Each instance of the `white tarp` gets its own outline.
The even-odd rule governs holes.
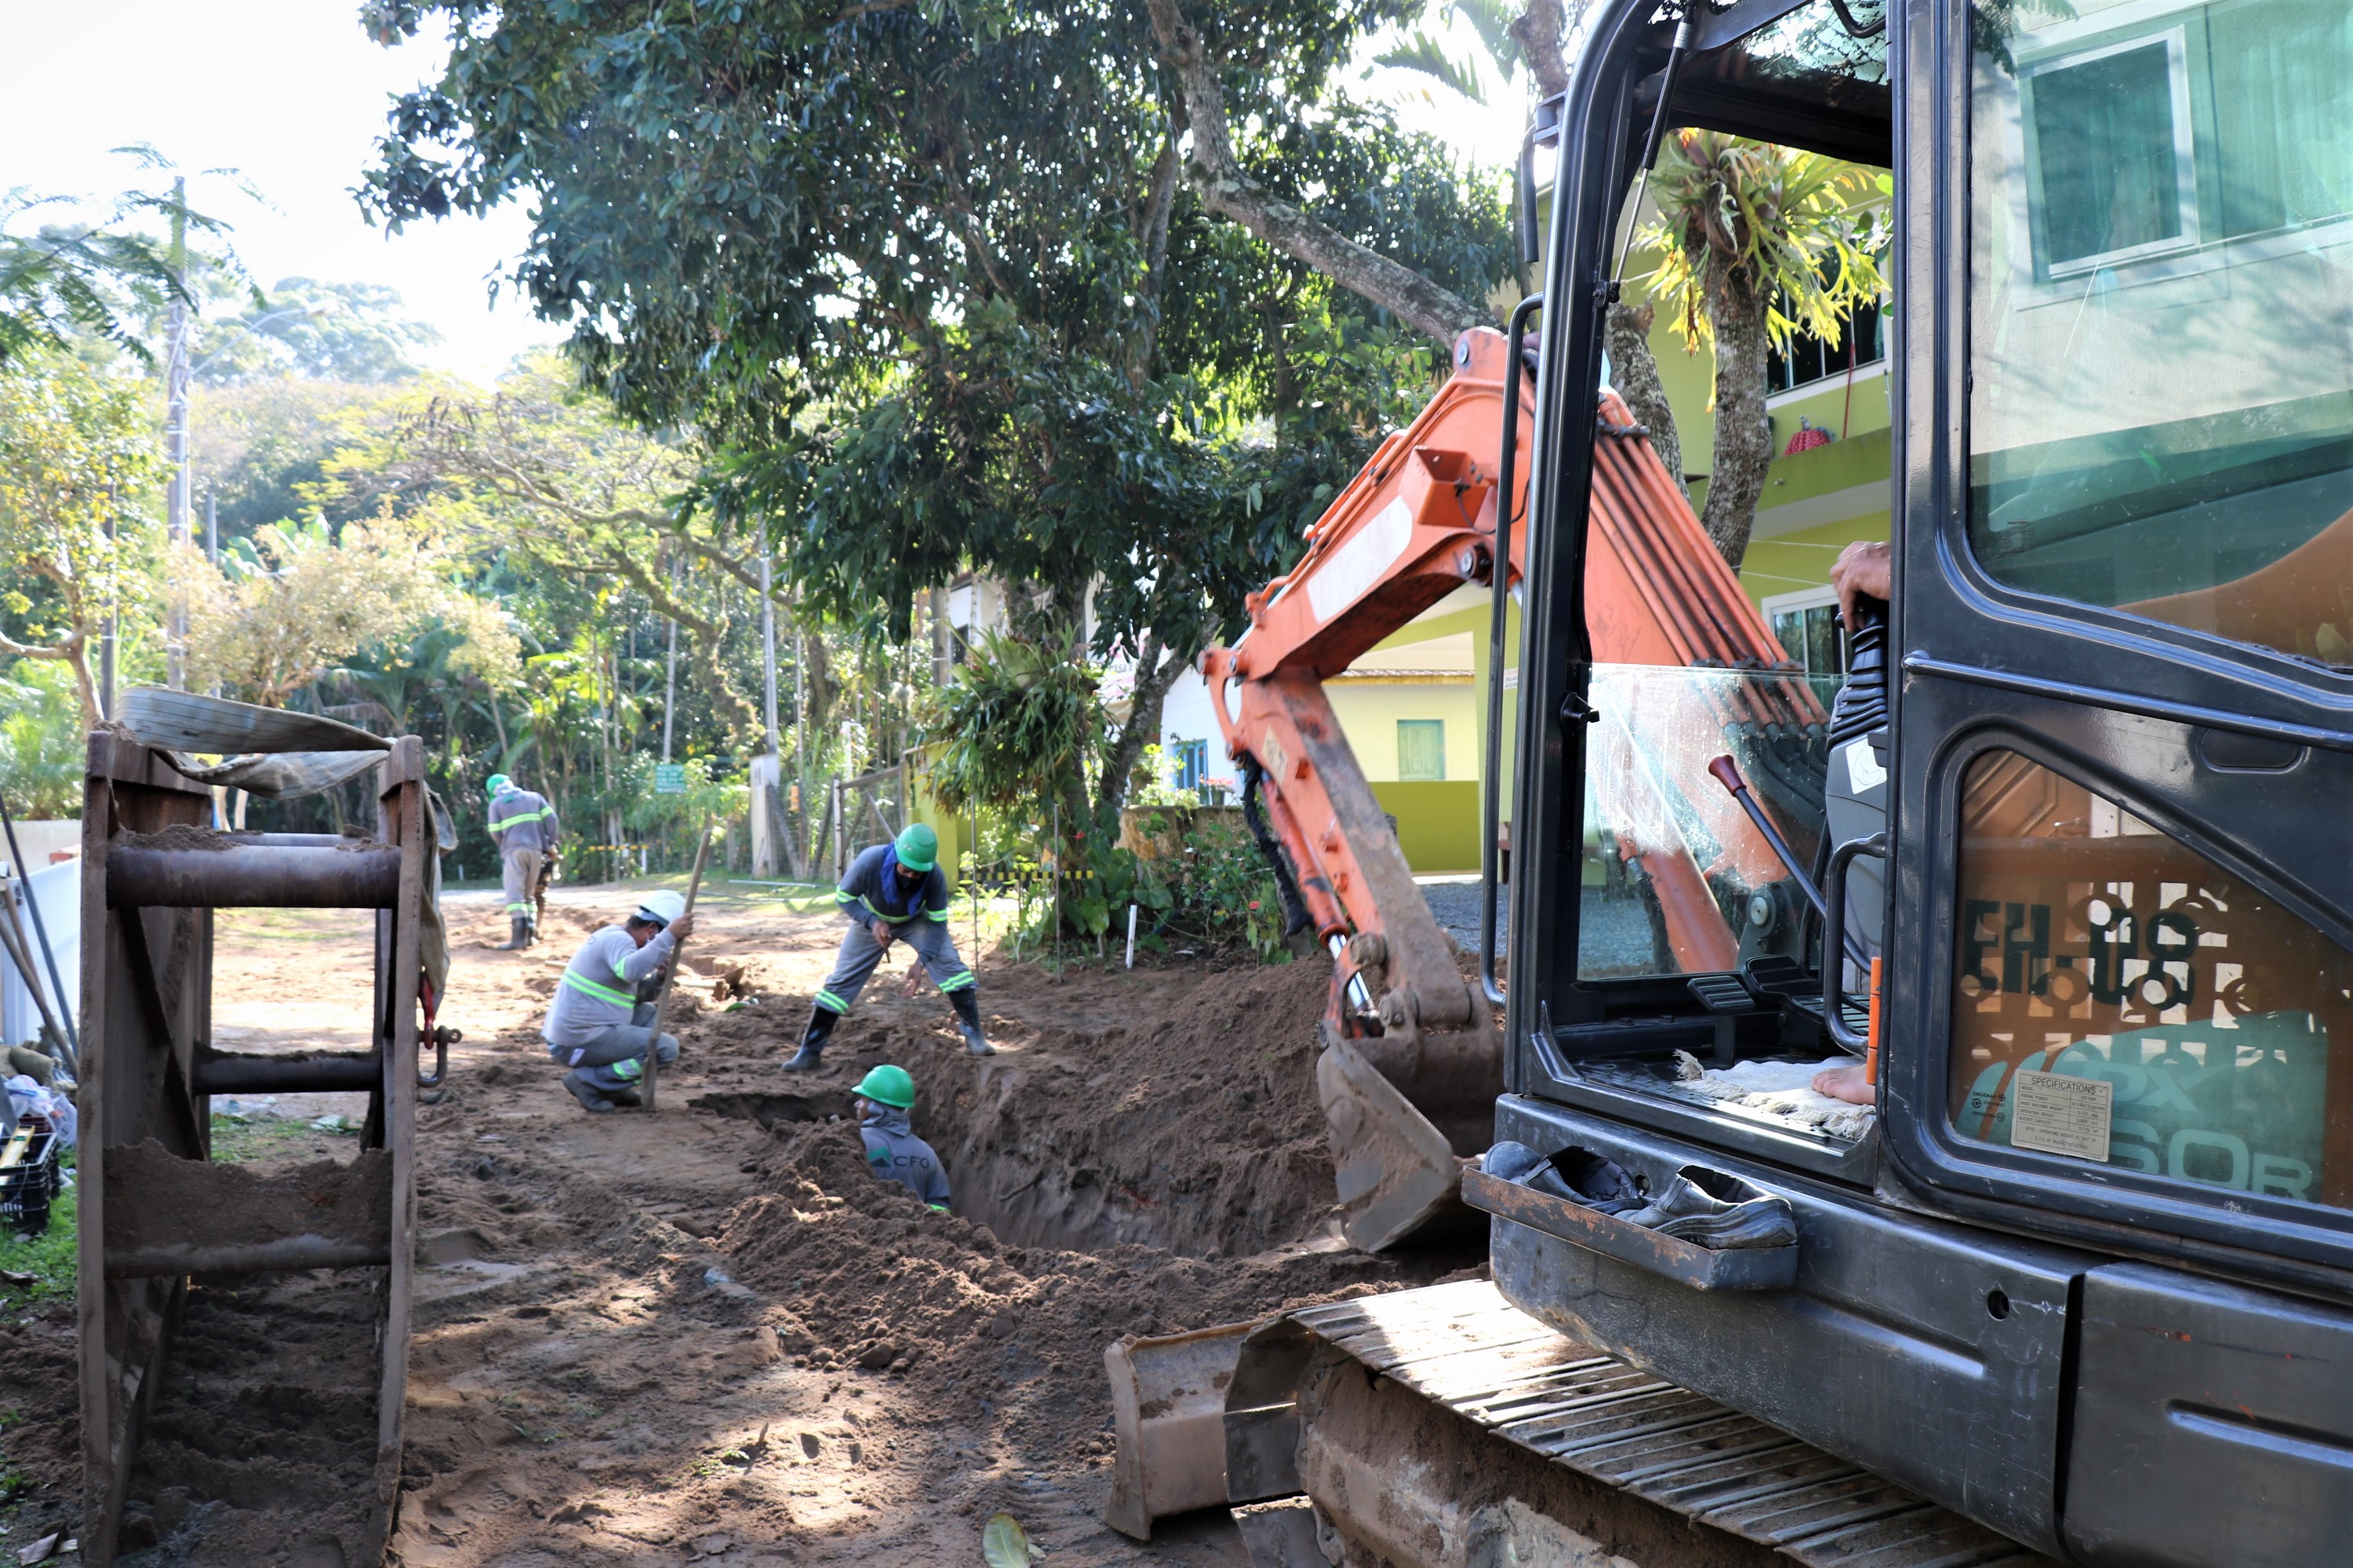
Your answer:
[[[38,868],[26,883],[11,879],[7,890],[15,896],[44,994],[57,1004],[25,899],[36,901],[67,994],[60,1011],[79,1019],[80,923],[79,906],[81,863],[79,858]],[[16,965],[0,953],[0,1045],[35,1043],[40,1035],[41,1014]]]

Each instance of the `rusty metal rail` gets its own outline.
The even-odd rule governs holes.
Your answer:
[[[400,894],[403,855],[394,844],[327,841],[329,845],[256,845],[218,834],[219,844],[206,847],[157,847],[132,842],[114,847],[105,881],[111,908],[344,908],[390,910]]]

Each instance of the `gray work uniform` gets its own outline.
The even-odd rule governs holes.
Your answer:
[[[834,966],[815,999],[816,1005],[837,1015],[847,1014],[886,952],[871,932],[871,924],[879,918],[913,948],[944,994],[973,987],[975,975],[958,955],[948,930],[948,896],[945,878],[936,866],[911,889],[899,889],[890,845],[871,847],[858,857],[837,889],[837,903],[849,921]]]
[[[489,831],[501,850],[506,913],[525,916],[533,912],[534,892],[543,859],[557,842],[558,822],[552,805],[537,793],[512,787],[494,796],[490,805]]]
[[[933,1208],[946,1211],[952,1200],[944,1167],[930,1144],[912,1132],[908,1111],[869,1102],[870,1110],[860,1127],[869,1163],[878,1178],[901,1183]]]
[[[594,932],[565,968],[542,1030],[551,1058],[563,1067],[580,1069],[593,1087],[608,1093],[629,1089],[642,1079],[646,1058],[655,1053],[664,1066],[676,1060],[680,1050],[675,1037],[652,1032],[651,984],[676,947],[669,931],[657,933],[640,949],[622,925],[612,925]]]

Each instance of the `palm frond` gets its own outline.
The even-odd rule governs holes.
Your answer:
[[[1376,57],[1377,64],[1425,75],[1481,105],[1486,103],[1485,89],[1475,61],[1468,58],[1457,58],[1448,53],[1443,43],[1425,29],[1418,32]]]

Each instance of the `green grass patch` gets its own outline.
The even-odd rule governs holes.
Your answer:
[[[220,1163],[244,1163],[270,1159],[289,1152],[291,1146],[322,1135],[301,1117],[263,1118],[244,1121],[216,1116],[212,1121],[212,1158]]]
[[[71,1300],[77,1286],[77,1214],[78,1188],[69,1188],[52,1200],[48,1229],[42,1236],[21,1240],[13,1230],[0,1226],[0,1271],[34,1277],[35,1283],[26,1286],[0,1282],[0,1313],[17,1310],[45,1300]],[[72,1169],[71,1152],[65,1159],[66,1168]]]

